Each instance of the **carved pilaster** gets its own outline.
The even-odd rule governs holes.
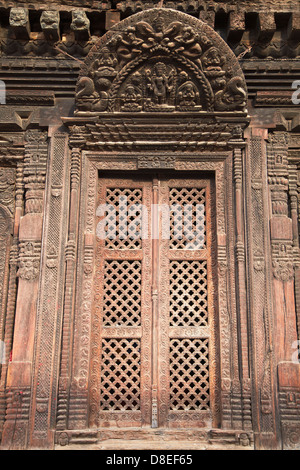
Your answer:
[[[293,229],[293,219],[289,217],[288,195],[289,187],[288,154],[288,136],[286,132],[275,132],[269,135],[269,143],[267,147],[268,155],[268,179],[271,201],[271,212],[270,229],[272,255],[274,302],[274,329],[277,361],[290,361],[292,354],[292,344],[297,340],[296,319],[294,296],[294,275],[293,242],[294,238]]]
[[[251,410],[249,416],[249,404],[248,389],[243,390],[243,385],[248,383],[250,375],[249,369],[248,344],[248,309],[246,295],[246,271],[245,248],[244,220],[243,201],[244,197],[243,190],[243,154],[241,149],[237,148],[233,152],[234,173],[235,193],[235,209],[236,231],[236,243],[235,247],[237,271],[237,293],[238,319],[238,337],[240,362],[241,372],[240,370],[241,384],[241,400],[243,403],[241,406],[241,416],[243,416],[243,425],[247,430],[251,426]],[[244,417],[246,420],[246,425],[244,422]],[[250,419],[250,426],[249,425],[249,417]],[[244,397],[246,401],[244,402]],[[246,414],[244,415],[244,410]]]
[[[266,157],[264,135],[258,131],[249,138],[249,149],[246,153],[247,176],[246,215],[247,245],[250,267],[251,267],[248,280],[249,284],[249,320],[251,361],[252,381],[252,405],[253,427],[256,438],[256,447],[260,449],[267,449],[278,448],[277,422],[276,410],[274,403],[275,384],[274,379],[276,374],[274,365],[272,327],[272,298],[270,286],[268,280],[271,274],[269,237],[268,210],[266,199],[266,188],[264,184],[266,176]]]
[[[300,450],[300,363],[282,363],[278,365],[279,402],[282,432],[283,450]]]
[[[47,163],[47,134],[37,130],[27,131],[25,138],[25,151],[24,166],[18,165],[17,173],[16,214],[14,232],[19,235],[18,272],[18,290],[15,313],[14,334],[12,349],[12,356],[7,369],[7,376],[8,404],[3,433],[2,446],[12,448],[25,448],[27,444],[32,372],[32,364],[33,358],[36,314],[38,299],[38,287],[40,268],[42,233],[44,189]],[[24,189],[25,191],[25,215],[22,217],[23,205],[22,198]],[[6,339],[10,343],[10,336]],[[14,285],[15,279],[11,279]],[[10,302],[13,306],[13,298]],[[12,335],[8,331],[8,336]],[[13,391],[13,395],[8,394]],[[15,266],[13,274],[15,275]]]
[[[25,213],[35,213],[42,214],[43,210],[43,204],[45,183],[48,153],[47,134],[43,132],[35,131],[27,131],[26,136],[24,167],[25,199]]]
[[[0,261],[0,338],[4,345],[2,351],[0,369],[0,441],[2,436],[6,407],[6,395],[5,391],[6,385],[7,367],[11,349],[16,291],[17,242],[17,238],[12,236],[14,232],[13,221],[15,214],[15,168],[1,167],[0,170],[0,244],[1,248]]]
[[[79,411],[74,414],[72,410],[73,406],[77,411],[78,390],[75,384],[71,388],[72,342],[73,328],[74,306],[75,273],[76,263],[76,244],[78,233],[79,188],[81,169],[81,152],[80,148],[71,148],[71,159],[70,182],[71,188],[70,211],[68,241],[65,252],[66,266],[64,309],[63,334],[61,360],[61,364],[59,386],[57,425],[57,429],[68,429],[68,415],[69,413],[70,427],[74,426],[73,421],[80,420],[82,413]],[[70,393],[70,402],[68,401]],[[72,142],[72,136],[70,142]]]
[[[35,354],[33,384],[33,391],[31,403],[31,417],[29,439],[29,445],[33,447],[52,448],[54,444],[54,436],[51,430],[55,428],[59,373],[61,329],[63,310],[64,282],[64,257],[65,243],[67,231],[68,201],[69,186],[66,182],[68,177],[69,163],[66,134],[54,134],[51,141],[45,203],[46,207],[43,232],[43,243],[45,256],[42,261],[39,288],[39,297],[35,337]]]

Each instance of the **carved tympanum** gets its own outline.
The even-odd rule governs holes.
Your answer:
[[[154,15],[153,10],[140,13],[118,24],[93,47],[80,74],[76,92],[77,112],[151,112],[196,111],[244,111],[246,104],[246,87],[242,72],[235,57],[225,42],[205,23],[180,12],[166,9],[157,9]]]

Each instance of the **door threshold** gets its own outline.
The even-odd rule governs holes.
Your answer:
[[[56,443],[55,450],[117,450],[121,451],[130,450],[249,450],[253,449],[253,432],[242,430],[200,429],[175,429],[127,428],[104,428],[97,430],[82,430],[76,431],[72,430],[60,431],[56,431]]]

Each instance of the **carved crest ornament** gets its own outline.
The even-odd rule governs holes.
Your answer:
[[[76,90],[76,115],[89,112],[95,113],[128,112],[132,113],[151,112],[204,112],[246,111],[247,92],[243,74],[235,57],[228,46],[216,32],[205,23],[174,10],[157,9],[155,13],[151,10],[135,15],[135,21],[129,18],[118,24],[96,43],[90,52],[81,71]]]

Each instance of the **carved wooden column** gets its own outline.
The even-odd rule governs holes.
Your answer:
[[[3,432],[2,446],[12,448],[22,448],[26,447],[28,427],[31,386],[36,314],[38,295],[42,232],[44,191],[47,162],[47,133],[36,131],[27,131],[25,138],[24,180],[25,188],[25,215],[20,219],[19,240],[18,279],[19,277],[14,330],[12,357],[8,366],[7,377],[7,402],[6,419]]]
[[[73,387],[70,392],[71,382],[71,377],[72,361],[74,309],[76,270],[76,247],[78,235],[78,220],[79,206],[80,186],[81,164],[81,151],[80,147],[85,143],[81,142],[71,137],[69,142],[71,149],[71,166],[70,209],[68,239],[65,252],[66,270],[66,279],[64,303],[64,314],[62,344],[61,363],[59,385],[58,410],[57,419],[57,429],[68,429],[68,415],[71,428],[76,425],[78,420],[81,420],[82,414],[78,409],[77,403],[80,402],[79,391]],[[85,410],[87,405],[85,404]]]
[[[271,199],[272,211],[270,223],[272,251],[273,279],[272,278],[273,290],[274,339],[274,344],[275,348],[274,353],[277,363],[284,361],[290,361],[293,353],[292,345],[297,339],[296,319],[294,295],[293,239],[293,221],[288,215],[288,147],[287,134],[283,133],[275,133],[270,135],[268,149],[268,179]]]
[[[67,143],[68,139],[67,133],[54,133],[51,140],[45,203],[45,211],[43,235],[43,255],[41,269],[35,338],[35,353],[32,398],[31,403],[29,444],[31,448],[53,448],[57,401],[61,340],[61,328],[63,312],[63,298],[64,292],[63,285],[65,268],[63,255],[65,247],[67,228],[69,186],[68,181],[69,163]]]
[[[4,207],[8,209],[7,213],[8,217],[7,224],[3,218],[5,212],[1,214],[1,228],[5,231],[1,233],[1,244],[2,248],[1,252],[1,310],[0,325],[1,339],[4,344],[4,351],[2,348],[2,360],[0,386],[0,437],[2,434],[5,418],[6,404],[6,387],[7,369],[11,350],[17,285],[16,286],[17,268],[18,246],[18,232],[20,213],[20,208],[22,212],[22,161],[17,162],[17,169],[4,167],[0,169],[1,174],[0,179],[0,200]],[[9,260],[6,259],[9,254]],[[6,278],[7,282],[3,282]]]
[[[246,216],[247,250],[249,266],[248,279],[248,290],[250,343],[251,359],[252,391],[252,405],[253,427],[255,439],[255,445],[257,449],[276,449],[279,445],[278,441],[277,410],[275,403],[276,377],[276,367],[273,349],[272,292],[269,278],[272,274],[270,241],[269,234],[269,219],[266,182],[267,172],[267,162],[265,138],[267,137],[265,130],[253,129],[249,136],[249,146],[246,153]]]
[[[274,325],[274,351],[277,359],[278,395],[282,441],[283,449],[299,449],[300,437],[300,407],[299,403],[300,391],[300,364],[295,351],[299,350],[297,339],[297,313],[299,313],[299,242],[298,219],[297,167],[288,161],[290,137],[287,132],[275,132],[269,135],[268,156],[268,179],[271,196],[272,209],[271,232],[273,267]]]
[[[241,403],[241,424],[244,429],[252,429],[251,416],[250,376],[249,372],[248,341],[248,309],[246,291],[246,268],[245,245],[244,220],[244,211],[243,170],[243,161],[244,153],[242,148],[237,147],[233,149],[234,163],[235,204],[236,235],[235,244],[237,271],[237,297],[238,319],[238,335],[240,371]]]

